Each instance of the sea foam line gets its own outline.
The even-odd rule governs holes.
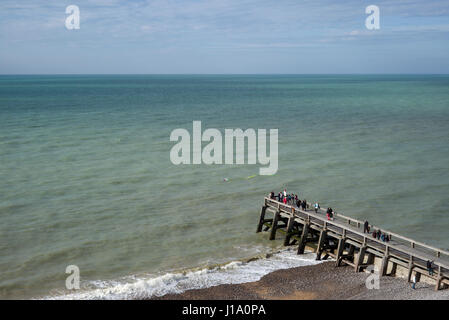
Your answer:
[[[88,284],[95,288],[89,289],[82,289],[74,292],[58,294],[44,297],[44,299],[68,300],[75,299],[87,300],[94,299],[141,299],[170,294],[182,293],[187,290],[206,288],[222,284],[236,284],[257,281],[265,275],[277,270],[317,264],[322,261],[315,261],[315,254],[296,255],[296,250],[287,249],[267,256],[266,258],[250,260],[246,262],[242,261],[233,261],[223,265],[210,268],[180,272],[167,273],[160,276],[135,277],[131,280],[113,281],[93,281]]]

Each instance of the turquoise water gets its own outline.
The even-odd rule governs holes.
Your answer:
[[[79,267],[83,285],[93,287],[103,286],[134,277],[163,275],[170,271],[230,262],[276,248],[281,242],[269,242],[266,234],[255,234],[262,199],[270,190],[279,191],[285,187],[311,201],[317,200],[349,216],[368,219],[371,223],[444,249],[449,247],[448,229],[449,225],[449,76],[281,76],[185,76],[0,76],[0,298],[24,298],[41,297],[64,292],[67,266],[73,264]],[[170,161],[170,134],[173,129],[184,128],[191,132],[194,119],[202,121],[203,128],[245,128],[279,129],[279,169],[276,175],[249,177],[258,174],[259,165],[197,165],[175,166]]]

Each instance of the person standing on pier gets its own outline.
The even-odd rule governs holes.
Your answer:
[[[333,220],[333,215],[334,213],[332,208],[330,206],[327,210],[327,219],[329,220]]]
[[[370,230],[369,223],[366,219],[364,223],[364,233],[369,233]]]
[[[318,202],[317,201],[314,205],[315,211],[316,214],[320,208],[320,207]]]
[[[301,204],[302,210],[306,211],[307,203],[306,205],[306,200],[303,200]]]

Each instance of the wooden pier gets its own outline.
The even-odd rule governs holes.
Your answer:
[[[284,245],[298,245],[297,254],[303,254],[306,247],[315,251],[317,260],[324,259],[331,257],[335,259],[336,266],[349,265],[353,267],[356,272],[362,271],[371,265],[377,264],[380,276],[395,275],[401,272],[410,283],[413,273],[417,283],[425,278],[435,283],[435,291],[449,286],[449,252],[427,245],[371,225],[370,229],[371,233],[363,233],[364,222],[338,214],[334,214],[333,220],[328,220],[325,212],[321,208],[316,214],[314,209],[305,211],[294,206],[284,204],[276,200],[266,197],[262,207],[257,232],[270,231],[270,241],[275,239],[277,231],[281,231],[285,234]],[[391,238],[387,243],[371,236],[372,230],[380,230]],[[433,274],[429,275],[426,263],[432,260]],[[267,214],[272,214],[272,218],[267,218]]]

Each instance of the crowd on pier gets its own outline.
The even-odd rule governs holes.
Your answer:
[[[305,211],[310,208],[310,204],[305,199],[301,200],[297,194],[289,193],[288,194],[285,188],[284,191],[280,192],[276,194],[272,191],[269,195],[269,198],[297,208],[298,209]],[[328,207],[326,213],[328,220],[333,220],[335,213],[333,209]],[[321,208],[317,201],[313,206],[315,213],[317,213]]]
[[[305,211],[310,208],[310,204],[305,199],[301,200],[297,194],[291,193],[287,193],[286,188],[282,192],[278,192],[276,195],[274,191],[269,194],[269,198],[297,208],[298,209]],[[371,234],[374,239],[380,240],[384,242],[389,242],[392,236],[382,232],[380,229],[370,232],[371,228],[367,220],[364,224],[364,233]],[[326,214],[328,220],[334,220],[335,212],[331,207],[327,207]],[[313,206],[315,213],[319,212],[321,208],[317,201]]]
[[[285,188],[283,191],[276,194],[272,191],[269,195],[270,199],[278,201],[291,206],[300,210],[306,211],[310,208],[310,204],[305,199],[301,200],[297,194],[288,194]],[[385,233],[380,230],[381,229],[370,231],[371,227],[368,221],[364,221],[363,233],[371,234],[373,238],[385,242],[389,242],[391,239],[391,235]],[[328,220],[334,220],[335,211],[330,207],[326,211],[326,215]],[[426,265],[429,275],[433,276],[433,261],[428,260]],[[315,213],[319,212],[321,208],[317,201],[313,206]],[[413,278],[412,282],[412,288],[415,289],[416,280],[417,279]]]

